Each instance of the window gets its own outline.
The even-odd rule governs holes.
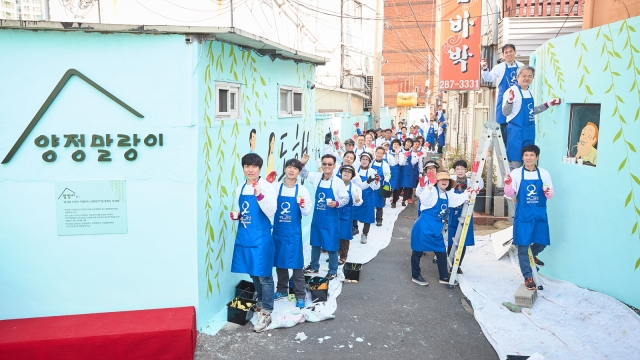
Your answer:
[[[279,91],[280,100],[279,101],[280,106],[279,111],[281,117],[299,116],[303,114],[303,94],[302,89],[284,86],[280,86]]]
[[[239,107],[240,109],[240,84],[217,82],[216,85],[216,118],[223,118],[238,119],[240,116]]]
[[[592,166],[596,166],[598,141],[599,133],[601,104],[572,104],[571,109],[567,147],[566,162]]]

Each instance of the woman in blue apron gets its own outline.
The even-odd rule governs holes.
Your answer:
[[[438,270],[439,274],[439,283],[448,284],[449,277],[445,245],[442,233],[445,221],[447,217],[447,211],[449,206],[459,206],[468,200],[468,193],[462,194],[456,194],[450,191],[453,185],[453,181],[447,172],[439,172],[436,177],[436,186],[428,185],[420,190],[421,214],[412,229],[411,238],[411,247],[413,252],[411,257],[412,277],[412,281],[420,285],[428,285],[428,282],[422,277],[420,269],[420,260],[424,252],[434,252],[437,259]]]
[[[443,121],[439,123],[438,136],[438,153],[442,155],[443,151],[445,144],[446,132],[447,126],[445,121]]]
[[[372,156],[368,153],[363,153],[360,158],[361,165],[357,172],[356,176],[359,176],[362,183],[366,187],[362,189],[362,205],[353,209],[353,223],[360,222],[364,224],[361,236],[361,243],[366,244],[371,224],[375,222],[375,210],[374,197],[380,186],[380,179],[376,170],[369,168]]]
[[[402,206],[406,206],[407,199],[411,199],[413,193],[413,189],[416,184],[414,180],[414,172],[417,172],[417,159],[412,155],[413,139],[406,139],[404,143],[404,147],[405,155],[407,161],[405,166],[401,166],[401,188],[403,193],[403,197]]]
[[[256,154],[247,154],[242,159],[243,170],[247,181],[236,190],[238,195],[238,206],[240,212],[232,211],[230,215],[231,219],[239,221],[233,252],[231,271],[235,273],[250,274],[256,288],[257,298],[262,307],[258,322],[253,329],[258,332],[264,331],[271,321],[270,314],[273,308],[274,286],[272,272],[274,260],[274,245],[271,233],[271,222],[269,218],[275,214],[277,199],[273,185],[258,177],[263,163],[262,158]],[[252,184],[247,188],[247,183]]]
[[[535,165],[540,151],[536,145],[527,145],[522,150],[522,155],[524,159],[524,167],[513,170],[511,174],[505,177],[505,195],[512,197],[516,194],[516,209],[514,218],[513,237],[513,245],[517,246],[519,263],[523,275],[525,279],[525,286],[531,290],[536,290],[536,285],[533,279],[528,252],[529,246],[534,257],[534,262],[539,266],[545,265],[536,257],[546,246],[550,245],[550,237],[546,206],[547,199],[553,197],[553,190],[550,177],[547,171],[539,168]],[[517,190],[513,189],[512,182],[513,177],[518,180]],[[546,176],[540,175],[542,170]],[[516,178],[516,174],[521,175]]]
[[[354,206],[360,206],[362,203],[362,194],[359,187],[353,185],[351,181],[355,174],[355,170],[352,166],[344,165],[341,170],[341,174],[349,195],[349,202],[345,206],[340,208],[340,228],[339,232],[340,246],[338,254],[339,256],[338,265],[343,265],[347,259],[351,240],[353,239],[353,233],[351,230],[353,218],[352,213]]]
[[[468,164],[463,160],[458,160],[453,164],[453,168],[456,174],[456,178],[454,188],[453,187],[454,192],[460,194],[466,191],[470,184],[470,180],[467,176]],[[456,235],[459,224],[459,221],[465,221],[461,219],[463,206],[449,208],[448,231],[448,239],[447,254],[448,256],[453,245],[453,239]],[[466,252],[466,247],[475,245],[474,239],[473,216],[472,214],[465,239],[459,266],[461,264]],[[482,179],[479,179],[478,190],[483,189],[484,183]],[[463,273],[460,267],[458,267],[458,273],[461,274]],[[460,243],[463,242],[459,240]]]
[[[433,125],[435,121],[431,120],[429,122],[429,126],[427,130],[426,141],[429,145],[428,144],[428,148],[430,151],[434,151],[435,147],[436,140],[435,135],[435,130]]]
[[[375,158],[370,167],[376,171],[382,185],[374,194],[374,198],[375,216],[376,226],[382,226],[383,216],[383,209],[386,204],[386,200],[387,196],[385,187],[388,182],[388,178],[390,175],[390,169],[388,164],[385,160],[386,152],[383,147],[378,147],[375,152]]]
[[[433,160],[428,160],[424,165],[424,173],[426,173],[426,177],[423,177],[424,183],[418,183],[419,186],[416,191],[416,196],[418,197],[417,206],[417,212],[418,218],[421,214],[420,192],[425,188],[426,184],[435,185],[435,180],[436,176],[439,166],[437,162]]]
[[[393,188],[391,206],[394,209],[399,196],[401,185],[401,164],[404,160],[404,156],[401,152],[401,141],[397,139],[393,139],[391,145],[393,149],[388,152],[390,164],[389,162],[391,178],[389,182],[392,190]]]

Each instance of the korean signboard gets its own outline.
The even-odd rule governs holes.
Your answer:
[[[452,0],[444,2],[442,6],[440,62],[439,79],[439,90],[479,90],[480,41],[482,4],[480,0]]]

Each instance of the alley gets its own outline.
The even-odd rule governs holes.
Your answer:
[[[260,334],[253,333],[251,324],[242,327],[229,323],[215,337],[200,333],[195,353],[195,359],[245,359],[249,358],[270,359],[317,359],[323,357],[401,359],[498,359],[497,354],[486,339],[474,318],[462,305],[463,295],[459,289],[449,290],[443,285],[438,283],[436,266],[431,261],[431,256],[422,260],[422,273],[430,284],[424,288],[411,282],[409,261],[410,253],[410,234],[416,214],[414,206],[407,206],[396,221],[391,244],[363,268],[360,282],[356,284],[345,283],[338,299],[336,319],[317,323],[303,323],[291,328],[275,330]],[[298,332],[304,332],[309,338],[299,343],[294,340]],[[319,343],[318,338],[332,337]]]

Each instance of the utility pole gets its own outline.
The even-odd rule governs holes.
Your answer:
[[[344,38],[343,20],[344,10],[344,0],[340,0],[340,56],[340,70],[339,87],[343,89],[344,79],[344,51],[345,53]]]
[[[381,6],[382,0],[376,0],[375,30],[374,34],[375,38],[374,43],[374,56],[373,77],[372,102],[372,108],[371,110],[373,127],[376,128],[380,127],[380,111],[381,105],[380,101],[382,88],[381,90],[382,43],[382,27],[380,23],[382,22]]]

